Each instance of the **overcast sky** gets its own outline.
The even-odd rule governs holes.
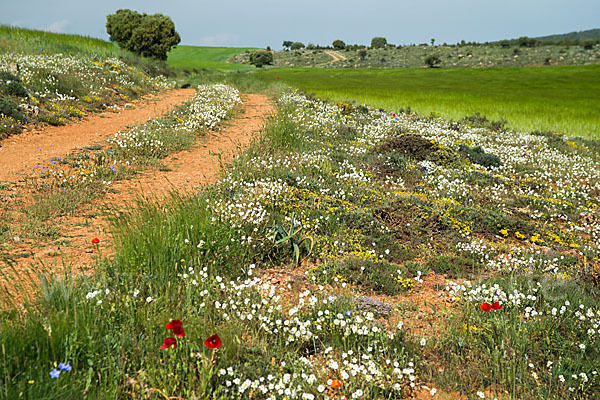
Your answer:
[[[337,38],[349,43],[368,44],[373,36],[384,36],[390,43],[399,44],[424,43],[435,37],[437,43],[455,43],[461,40],[483,42],[523,36],[535,37],[551,34],[600,28],[600,0],[366,0],[306,0],[302,1],[276,0],[200,0],[196,1],[162,0],[119,1],[115,0],[0,0],[0,23],[55,32],[81,34],[108,40],[105,28],[106,16],[121,8],[127,8],[150,14],[161,13],[170,16],[182,38],[181,44],[219,46],[266,47],[280,48],[284,40],[327,45]]]

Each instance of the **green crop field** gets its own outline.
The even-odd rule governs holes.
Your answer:
[[[211,69],[217,69],[223,71],[234,71],[255,69],[252,65],[237,64],[233,64],[225,62],[231,57],[249,50],[256,50],[252,48],[214,47],[194,46],[179,45],[168,54],[168,64],[174,67],[189,69],[200,69],[204,68]]]
[[[439,113],[442,117],[456,120],[478,112],[492,120],[506,119],[511,129],[525,131],[551,131],[586,137],[598,137],[600,133],[600,65],[589,66],[486,69],[274,69],[258,72],[257,76],[265,80],[272,80],[279,76],[282,81],[330,100],[339,101],[351,101],[396,111],[410,106],[412,110],[420,114]]]

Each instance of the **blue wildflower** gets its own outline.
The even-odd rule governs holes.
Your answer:
[[[72,366],[70,364],[66,363],[59,363],[58,366],[59,369],[65,371],[70,371],[72,370]]]
[[[51,378],[58,378],[60,376],[61,372],[61,370],[55,368],[49,373]]]

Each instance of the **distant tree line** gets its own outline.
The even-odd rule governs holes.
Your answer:
[[[438,46],[448,47],[479,46],[499,46],[504,48],[517,47],[530,47],[554,45],[559,46],[581,46],[585,49],[590,49],[595,45],[600,44],[600,39],[572,39],[550,40],[541,40],[524,36],[517,39],[497,41],[498,42],[479,42],[462,40],[455,44],[450,44],[444,43]],[[282,46],[285,51],[305,49],[312,50],[351,50],[393,48],[411,47],[418,46],[436,46],[434,38],[430,39],[430,43],[425,43],[405,45],[395,45],[388,43],[386,38],[382,37],[374,37],[371,41],[371,45],[369,46],[358,44],[346,44],[343,40],[339,39],[333,41],[331,46],[323,46],[310,43],[305,46],[302,42],[284,41]]]

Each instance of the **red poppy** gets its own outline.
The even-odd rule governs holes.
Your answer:
[[[491,305],[491,308],[494,310],[499,310],[503,308],[503,306],[497,301],[495,302]]]
[[[480,307],[481,310],[487,313],[488,312],[492,309],[492,305],[484,302],[484,303],[481,304]]]
[[[93,238],[91,242],[93,244],[99,244],[100,240],[96,237],[97,238]]]
[[[159,348],[161,349],[165,349],[172,346],[173,349],[176,348],[177,344],[177,342],[176,338],[170,337],[169,337],[165,339],[163,345]]]
[[[331,387],[334,389],[336,389],[340,387],[341,386],[341,382],[339,380],[335,379],[331,382]]]
[[[280,79],[279,75],[278,77],[277,75],[276,79]]]
[[[220,347],[222,343],[220,337],[216,334],[215,334],[210,337],[204,341],[205,346],[209,349],[215,349]]]
[[[393,112],[392,117],[394,117],[395,119],[396,115],[395,112],[394,114]]]
[[[173,332],[176,336],[181,337],[185,337],[185,335],[184,331],[182,327],[182,322],[179,320],[172,320],[171,322],[167,323],[166,328],[167,329],[173,330]]]

